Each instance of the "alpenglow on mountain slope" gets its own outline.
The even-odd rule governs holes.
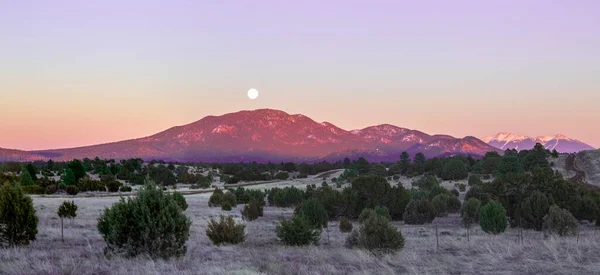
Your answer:
[[[348,131],[326,122],[319,123],[303,115],[297,114],[291,115],[282,111],[267,109],[250,111],[243,111],[217,116],[209,116],[187,125],[177,126],[149,137],[91,146],[65,149],[34,151],[11,151],[5,155],[0,148],[0,159],[24,160],[47,159],[64,160],[99,157],[109,159],[120,159],[137,157],[149,160],[153,159],[171,161],[220,161],[224,162],[241,161],[304,161],[339,160],[345,157],[355,158],[362,156],[371,161],[397,161],[401,152],[406,151],[412,155],[421,152],[430,157],[459,154],[482,156],[487,152],[499,150],[474,137],[456,138],[444,135],[429,135],[419,131],[402,128],[387,124],[368,127],[364,129]]]
[[[572,153],[587,150],[594,150],[595,148],[578,140],[567,137],[561,134],[557,134],[553,136],[539,136],[534,138],[517,134],[501,132],[493,136],[489,136],[481,139],[490,145],[503,150],[511,149],[522,150],[530,149],[534,147],[536,143],[540,143],[547,149],[552,150],[556,149],[560,153]]]

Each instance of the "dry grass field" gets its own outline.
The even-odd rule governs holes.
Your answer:
[[[204,234],[208,219],[222,213],[233,215],[240,219],[241,205],[229,212],[208,206],[209,193],[186,196],[189,206],[187,213],[193,221],[187,254],[181,258],[168,261],[154,260],[148,258],[122,259],[108,258],[103,255],[104,243],[96,228],[97,219],[104,208],[117,201],[118,197],[74,198],[75,203],[79,206],[78,217],[65,223],[65,243],[60,242],[60,220],[55,213],[65,198],[35,197],[34,202],[39,220],[39,231],[36,241],[27,247],[0,250],[0,274],[334,274],[600,274],[600,232],[591,226],[583,225],[578,242],[576,237],[563,238],[551,237],[546,240],[541,232],[526,231],[524,244],[518,243],[516,231],[509,231],[499,236],[488,235],[473,227],[471,238],[467,241],[457,215],[436,219],[433,224],[422,226],[409,226],[400,222],[395,224],[406,237],[405,248],[397,254],[377,257],[359,249],[348,249],[343,246],[346,234],[339,231],[337,222],[330,222],[328,232],[323,232],[320,246],[307,247],[285,247],[276,241],[275,228],[280,217],[292,216],[292,209],[266,207],[264,216],[253,222],[248,222],[246,227],[247,239],[242,245],[217,247],[212,244]],[[436,247],[435,226],[439,229],[439,248]]]

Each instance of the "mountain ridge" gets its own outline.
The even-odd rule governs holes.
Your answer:
[[[75,158],[94,158],[121,159],[135,157],[146,159],[160,159],[168,161],[306,161],[339,160],[347,155],[363,156],[371,161],[397,161],[401,152],[406,151],[412,155],[421,152],[430,157],[458,154],[480,156],[489,151],[501,151],[474,137],[457,138],[446,135],[430,135],[420,131],[404,128],[389,124],[381,124],[353,130],[346,130],[328,122],[318,122],[302,114],[289,114],[281,110],[265,109],[240,111],[216,116],[210,115],[188,124],[171,127],[165,130],[149,136],[102,144],[71,148],[29,151],[13,150],[10,155],[0,150],[0,160],[18,160],[25,161],[37,159],[69,160]]]
[[[546,149],[552,150],[556,149],[560,153],[574,153],[589,150],[595,150],[595,148],[578,140],[568,137],[562,134],[558,133],[553,136],[543,136],[531,137],[513,133],[501,132],[495,135],[482,138],[483,141],[490,145],[502,150],[513,149],[519,150],[530,149],[537,143],[543,144]]]

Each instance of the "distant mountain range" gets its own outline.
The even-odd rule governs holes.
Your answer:
[[[169,161],[205,161],[226,162],[249,161],[306,161],[339,160],[345,157],[355,158],[362,156],[371,161],[397,161],[401,152],[406,151],[413,155],[421,151],[428,157],[458,155],[482,156],[489,151],[502,151],[474,137],[457,138],[445,135],[429,135],[419,131],[402,128],[387,124],[373,126],[358,130],[347,131],[327,122],[319,123],[301,114],[291,115],[282,111],[267,109],[250,111],[243,111],[217,116],[209,116],[187,125],[173,127],[167,130],[148,137],[98,145],[65,149],[30,151],[0,149],[0,161],[5,160],[28,161],[42,159],[66,160],[98,157],[109,159],[121,159],[137,157],[149,160],[153,159]]]
[[[501,132],[493,136],[489,136],[482,139],[490,145],[503,150],[509,149],[524,150],[533,148],[537,142],[541,144],[550,151],[555,149],[560,153],[572,153],[587,150],[594,150],[595,148],[578,140],[570,138],[561,134],[557,134],[553,136],[539,136],[535,138],[512,133]]]

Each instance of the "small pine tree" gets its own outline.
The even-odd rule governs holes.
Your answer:
[[[557,234],[560,236],[573,235],[577,233],[578,229],[578,222],[572,214],[568,210],[562,209],[555,205],[550,207],[547,215],[544,218],[544,227],[548,232]]]
[[[507,220],[506,211],[503,206],[499,202],[491,201],[480,209],[480,226],[484,232],[496,235],[502,233],[506,230],[507,226]]]
[[[207,227],[206,232],[207,237],[211,240],[214,245],[231,244],[237,244],[245,241],[245,225],[241,224],[236,224],[232,216],[228,216],[220,215],[219,222],[216,221],[211,218]]]
[[[29,172],[27,169],[23,168],[20,175],[19,180],[19,184],[20,182],[21,186],[30,186],[34,185],[34,181]]]
[[[313,244],[318,244],[320,237],[320,231],[313,228],[304,216],[299,215],[295,215],[289,220],[283,219],[276,229],[278,239],[284,244],[290,246],[301,246]]]
[[[310,199],[305,201],[299,205],[297,214],[305,217],[306,219],[313,228],[320,230],[323,228],[327,228],[328,218],[327,210],[324,207],[321,202],[315,199]]]
[[[480,211],[481,202],[477,199],[475,198],[471,198],[464,203],[461,209],[461,219],[462,225],[466,228],[468,228],[473,224],[479,223]]]
[[[348,219],[342,218],[339,223],[339,228],[341,232],[346,233],[351,232],[353,228],[353,226],[352,224]]]
[[[358,241],[359,246],[376,253],[393,253],[400,250],[404,247],[404,236],[392,225],[388,219],[380,215],[374,215],[365,220],[360,229]]]
[[[32,241],[36,239],[38,221],[31,198],[24,194],[20,186],[15,183],[4,183],[0,188],[0,246],[4,245],[7,246],[27,245]]]
[[[67,202],[69,201],[65,201],[59,206],[57,214],[61,219],[61,238],[64,243],[64,218],[68,218],[71,219],[76,217],[77,216],[77,212],[78,206],[73,202],[75,201]]]
[[[62,180],[63,183],[68,186],[70,185],[74,185],[76,184],[74,172],[69,168],[68,167],[65,171],[65,174]]]

